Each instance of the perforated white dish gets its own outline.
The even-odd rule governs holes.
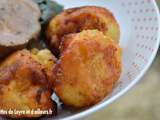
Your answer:
[[[90,114],[106,106],[118,98],[125,93],[137,83],[146,72],[149,68],[151,64],[153,61],[158,49],[160,41],[160,18],[158,8],[154,0],[76,0],[56,0],[61,4],[62,4],[67,8],[89,5],[101,6],[106,8],[110,10],[116,18],[120,26],[121,33],[120,44],[121,48],[122,46],[123,54],[123,59],[122,57],[123,65],[123,71],[120,79],[118,85],[117,85],[112,93],[102,101],[98,104],[92,107],[76,112],[71,111],[67,110],[59,110],[59,114],[58,115],[55,119],[64,119],[69,120],[74,119],[78,119]]]

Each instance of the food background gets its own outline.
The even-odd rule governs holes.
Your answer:
[[[159,51],[156,58],[151,67],[139,83],[130,91],[115,102],[111,104],[105,108],[93,114],[85,119],[83,120],[160,120],[160,76],[160,51]],[[160,0],[157,0],[157,2],[160,8]]]

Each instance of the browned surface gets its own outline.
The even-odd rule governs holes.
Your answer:
[[[70,43],[66,46],[64,46],[68,49],[64,49],[61,55],[59,62],[56,66],[55,71],[56,74],[55,91],[58,95],[65,105],[69,106],[78,107],[76,108],[83,107],[93,105],[101,100],[112,90],[115,83],[119,78],[121,71],[121,51],[118,45],[115,43],[109,38],[103,35],[103,33],[96,30],[89,30],[76,34],[72,34],[67,36],[64,42],[66,42],[70,39]]]
[[[23,50],[14,53],[7,58],[6,59],[1,65],[0,68],[0,100],[1,100],[0,104],[0,108],[6,110],[12,109],[21,110],[30,110],[35,109],[47,110],[51,109],[55,111],[55,107],[50,97],[52,93],[52,90],[48,80],[47,79],[47,75],[42,65],[33,59],[29,51],[25,50]],[[34,115],[28,114],[26,115],[15,115],[11,117],[37,117],[42,115]]]
[[[85,6],[87,7],[81,7],[68,9],[63,12],[55,17],[56,18],[53,18],[49,24],[48,29],[47,27],[46,35],[48,39],[48,42],[51,47],[58,48],[61,41],[61,38],[65,35],[71,33],[75,33],[79,32],[83,30],[93,29],[97,29],[103,32],[104,34],[109,36],[114,40],[118,42],[120,34],[119,27],[113,15],[107,10],[103,8],[99,7],[89,6]]]

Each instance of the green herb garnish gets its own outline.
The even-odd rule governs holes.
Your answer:
[[[50,0],[34,0],[39,6],[42,14],[40,20],[41,24],[46,24],[50,19],[58,14],[63,10],[63,6],[54,1]]]

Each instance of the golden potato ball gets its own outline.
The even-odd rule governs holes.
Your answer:
[[[52,87],[48,78],[50,78],[50,74],[48,74],[49,70],[51,70],[51,66],[50,69],[46,68],[46,64],[42,63],[39,63],[32,55],[29,50],[21,50],[16,52],[15,52],[5,59],[0,65],[0,100],[1,100],[0,104],[0,108],[7,111],[11,109],[14,110],[28,112],[26,111],[30,111],[30,113],[14,114],[9,114],[5,115],[8,117],[17,118],[30,118],[39,117],[47,114],[38,113],[40,114],[31,113],[31,110],[35,110],[39,109],[43,111],[49,110],[53,110],[52,111],[54,115],[56,112],[56,104],[51,99],[52,92],[53,92],[51,87]],[[46,61],[50,61],[51,58],[46,58],[45,62]]]
[[[110,38],[106,36],[101,32],[96,30],[87,30],[79,33],[71,34],[64,37],[63,40],[62,51],[61,56],[54,70],[55,75],[55,79],[54,88],[55,92],[59,97],[62,102],[67,106],[69,106],[75,108],[80,108],[93,105],[99,102],[111,92],[114,86],[118,80],[120,76],[121,72],[121,50],[117,43],[116,43]]]
[[[52,50],[53,51],[59,49],[59,46],[64,35],[72,33],[76,33],[80,32],[84,30],[91,30],[96,29],[103,32],[106,35],[110,37],[115,41],[118,43],[119,42],[120,34],[120,29],[118,24],[115,18],[112,13],[108,10],[104,8],[100,7],[90,6],[83,6],[85,7],[81,7],[73,8],[65,10],[61,13],[52,19],[49,24],[46,30],[46,32],[47,42]]]

